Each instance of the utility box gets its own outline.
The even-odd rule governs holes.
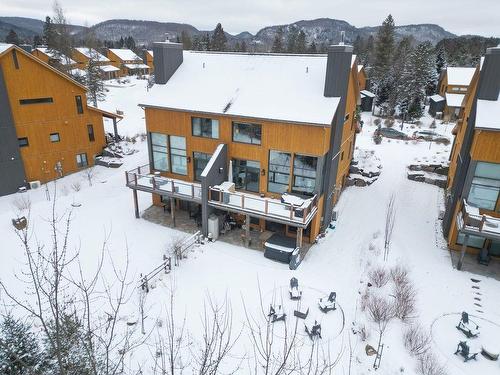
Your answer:
[[[217,215],[213,214],[209,216],[208,221],[208,233],[212,233],[212,240],[215,241],[218,239],[219,233],[219,218]]]

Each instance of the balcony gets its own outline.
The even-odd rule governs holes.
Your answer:
[[[464,200],[462,210],[457,213],[456,221],[457,229],[462,233],[482,237],[487,239],[500,240],[500,218],[485,214],[481,214],[478,208],[471,206]]]
[[[252,216],[301,228],[306,228],[317,213],[317,196],[307,199],[302,199],[298,197],[289,196],[289,201],[282,202],[281,200],[263,197],[257,195],[246,193],[229,191],[222,186],[209,187],[208,202],[210,206],[225,210],[242,214],[247,214]]]
[[[125,173],[126,175],[126,186],[132,189],[185,200],[201,203],[201,185],[197,183],[192,183],[180,180],[160,176],[158,172],[152,173],[150,166],[146,164]]]

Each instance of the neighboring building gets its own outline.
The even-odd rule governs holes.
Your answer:
[[[78,68],[76,61],[67,56],[63,54],[58,54],[52,50],[47,47],[38,47],[32,50],[32,54],[42,61],[61,70],[67,71]]]
[[[150,73],[152,74],[154,71],[154,58],[153,51],[151,50],[144,50],[144,61],[146,65],[148,65]]]
[[[120,117],[87,105],[86,88],[51,66],[43,62],[16,46],[8,44],[0,44],[0,174],[6,178],[0,178],[0,195],[12,193],[25,184],[32,181],[46,182],[94,164],[94,156],[100,154],[106,143],[104,134],[103,117],[115,118]]]
[[[366,90],[367,86],[367,76],[366,71],[363,65],[358,65],[358,81],[360,90]]]
[[[428,112],[434,117],[436,117],[440,113],[442,117],[446,104],[445,98],[440,95],[436,94],[429,97],[429,110]]]
[[[358,75],[356,59],[352,54],[352,47],[343,45],[329,47],[327,55],[292,55],[224,53],[183,51],[181,43],[154,43],[155,84],[141,105],[144,109],[150,148],[150,165],[127,173],[127,185],[134,190],[135,198],[138,190],[153,192],[153,203],[158,205],[162,201],[181,208],[185,201],[201,206],[203,234],[208,235],[208,216],[213,212],[230,212],[239,220],[249,223],[247,228],[278,233],[295,238],[299,247],[303,241],[312,242],[332,221],[333,209],[347,178],[355,144],[356,108],[359,103]],[[136,217],[140,213],[136,204]]]
[[[441,73],[438,85],[439,91],[439,95],[447,100],[444,110],[444,115],[452,120],[457,119],[463,106],[463,101],[475,71],[475,68],[463,67],[448,67],[441,72]]]
[[[78,68],[85,71],[88,68],[89,62],[92,59],[99,68],[102,74],[102,78],[106,80],[113,79],[118,77],[118,73],[120,69],[112,65],[110,60],[105,56],[97,51],[97,50],[85,47],[80,47],[78,48],[74,48],[72,58],[77,62]]]
[[[120,69],[119,76],[142,75],[149,74],[149,66],[143,63],[143,60],[139,56],[129,49],[108,49],[107,53],[107,57],[111,62],[112,65]]]
[[[444,233],[448,240],[448,244],[451,249],[475,252],[480,252],[480,262],[487,262],[490,256],[500,256],[500,90],[500,47],[488,49],[484,60],[475,71],[468,92],[465,97],[463,110],[455,131],[456,135],[451,154],[447,190],[446,211],[443,224]]]

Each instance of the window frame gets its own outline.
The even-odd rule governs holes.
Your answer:
[[[193,177],[194,181],[196,181],[200,182],[201,180],[201,174],[205,168],[212,156],[212,154],[207,153],[199,151],[193,151],[192,153],[193,167]],[[197,160],[202,160],[204,161],[206,159],[202,159],[195,157],[198,155],[202,155],[207,157],[205,166],[201,169],[200,176],[197,176]]]
[[[260,193],[260,180],[261,170],[260,161],[243,159],[238,159],[234,158],[230,160],[232,160],[233,170],[233,182],[235,183],[236,189],[247,191],[255,193]],[[252,171],[257,173],[257,190],[252,190],[248,189],[248,181],[247,177],[249,173],[248,168],[257,170],[259,171]],[[245,178],[242,185],[244,187],[239,187],[235,179],[238,178],[240,173],[235,173],[239,168],[241,171],[242,167],[244,170]],[[247,163],[243,167],[241,164],[242,161],[246,163],[250,162],[258,164],[258,167],[248,167]]]
[[[87,154],[85,153],[78,153],[80,154],[76,154],[76,158],[77,168],[81,168],[79,169],[85,168],[89,166]],[[83,161],[82,155],[83,155],[85,160],[85,164],[81,161]],[[78,161],[79,157],[82,160]]]
[[[21,148],[25,147],[29,147],[29,141],[28,137],[22,137],[18,138],[18,146]],[[24,140],[27,142],[25,144],[21,144],[21,141]]]
[[[165,134],[161,133],[153,132],[149,132],[150,153],[152,169],[159,171],[166,172],[170,172],[171,167],[170,162],[170,157],[169,136]],[[155,153],[160,154],[165,154],[166,169],[158,168],[155,162],[155,156],[154,158]],[[157,134],[165,137],[165,145],[153,143],[153,134]],[[161,147],[165,149],[164,153],[161,149],[155,149],[155,147]]]
[[[12,56],[14,64],[15,69],[18,70],[20,69],[19,63],[17,55],[17,52],[14,48],[12,51]]]
[[[197,137],[211,139],[219,139],[220,137],[220,123],[218,119],[214,119],[206,117],[202,117],[192,116],[191,119],[191,132],[192,136]],[[204,126],[207,126],[206,120],[210,121],[210,136],[206,135],[204,135]],[[199,120],[200,132],[200,134],[195,134],[195,120]],[[214,136],[214,126],[216,126],[217,132],[216,130],[217,136]]]
[[[170,165],[171,173],[181,175],[188,176],[187,155],[187,141],[186,137],[182,136],[172,135],[168,135],[168,139],[170,155]],[[174,171],[174,158],[184,160],[185,173],[177,171]],[[172,146],[172,137],[178,138],[182,138],[184,141],[184,149]],[[173,151],[181,151],[179,154]]]
[[[89,142],[95,142],[95,135],[94,131],[93,124],[87,124],[87,133],[89,138]]]
[[[481,165],[492,165],[497,167],[500,174],[500,163],[494,163],[478,161],[474,167],[474,171],[470,180],[470,184],[468,188],[467,197],[467,201],[478,208],[483,210],[495,212],[500,211],[500,175],[492,177],[488,176],[481,175],[477,175],[478,169]],[[496,190],[496,200],[494,201],[487,199],[481,199],[482,202],[486,201],[493,202],[493,208],[486,207],[476,200],[472,199],[471,194],[475,187],[486,189]],[[486,182],[494,182],[489,184]],[[478,182],[474,182],[475,179]],[[496,180],[496,184],[494,183]]]
[[[290,182],[292,177],[293,163],[293,153],[289,152],[277,150],[269,150],[268,157],[268,166],[267,187],[267,191],[278,194],[282,194],[289,191],[290,187]],[[271,162],[271,153],[276,153],[285,154],[289,156],[288,172],[287,184],[282,183],[280,182],[276,182],[276,175],[286,175],[286,173],[279,171],[272,171],[271,168],[272,164],[274,166],[281,167],[285,168],[287,166],[283,165],[274,163]],[[271,190],[271,184],[286,186],[286,190],[282,191]],[[273,181],[271,181],[271,175],[273,175]]]
[[[55,133],[50,133],[49,138],[49,140],[53,143],[57,143],[61,141],[60,135],[59,132],[53,132]],[[57,140],[55,140],[54,141],[53,136],[57,136]]]
[[[245,122],[236,121],[232,121],[232,142],[251,145],[260,146],[262,145],[262,124]],[[260,136],[259,141],[259,143],[254,143],[253,141],[249,142],[247,142],[240,140],[235,140],[235,134],[237,133],[235,130],[238,125],[253,126],[258,127]],[[255,139],[252,136],[251,140]]]
[[[294,154],[293,163],[293,176],[290,191],[295,194],[300,194],[308,196],[314,196],[315,192],[318,188],[318,165],[320,157],[312,155],[300,154]],[[313,171],[305,168],[299,168],[301,167],[296,168],[296,160],[302,157],[309,158],[314,158],[315,160],[314,177],[309,176],[304,173],[297,173],[296,170],[304,170]],[[297,190],[296,188],[301,186],[296,184],[297,177],[306,180],[314,180],[314,187],[311,191]]]
[[[81,95],[76,95],[75,97],[75,101],[77,110],[77,114],[82,114],[84,113],[82,97]]]
[[[38,98],[35,98],[19,99],[19,104],[21,105],[25,105],[44,104],[50,104],[54,102],[53,97],[42,97]]]

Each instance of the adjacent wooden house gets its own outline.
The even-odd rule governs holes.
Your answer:
[[[144,50],[144,62],[147,66],[148,65],[150,73],[152,74],[154,71],[154,59],[153,50]]]
[[[459,118],[461,109],[464,108],[464,99],[475,71],[475,68],[463,67],[448,67],[441,72],[441,73],[438,85],[438,94],[445,99],[444,116],[452,120]]]
[[[142,75],[149,74],[149,66],[145,64],[139,56],[129,49],[107,49],[107,58],[111,61],[111,65],[115,66],[115,67],[120,69],[118,74],[121,78],[123,76],[138,75]]]
[[[451,249],[479,253],[479,260],[486,264],[491,256],[500,256],[500,47],[488,49],[484,59],[474,72],[469,89],[464,98],[464,106],[455,131],[456,135],[451,155],[447,189],[446,213],[444,219],[444,232],[448,239],[448,244]]]
[[[346,180],[355,145],[356,127],[356,107],[359,103],[358,71],[356,57],[352,55],[352,46],[331,46],[326,55],[291,55],[222,53],[183,51],[180,43],[156,43],[154,47],[155,85],[140,105],[144,108],[150,148],[150,165],[127,173],[127,185],[133,189],[151,192],[154,204],[166,204],[177,209],[193,205],[200,207],[202,214],[202,226],[205,236],[209,233],[209,216],[213,213],[228,212],[237,220],[260,232],[278,233],[296,239],[299,248],[303,241],[311,242],[332,222],[333,208],[339,197]],[[143,178],[149,174],[156,178]]]
[[[78,68],[78,64],[72,58],[61,53],[58,53],[52,50],[47,47],[38,47],[32,50],[32,54],[42,61],[52,66],[56,67],[60,70],[67,71]]]
[[[77,64],[79,69],[84,70],[88,69],[89,61],[92,59],[97,66],[99,66],[103,79],[107,80],[117,78],[120,71],[120,69],[112,65],[110,60],[105,56],[100,53],[96,50],[91,48],[83,47],[73,48],[73,53],[72,58]]]
[[[0,142],[2,146],[0,152],[0,175],[10,177],[0,179],[0,195],[13,193],[20,187],[34,181],[46,182],[93,165],[95,156],[101,153],[106,143],[104,134],[103,117],[115,118],[120,117],[87,105],[86,88],[63,73],[18,47],[10,44],[0,44]]]

